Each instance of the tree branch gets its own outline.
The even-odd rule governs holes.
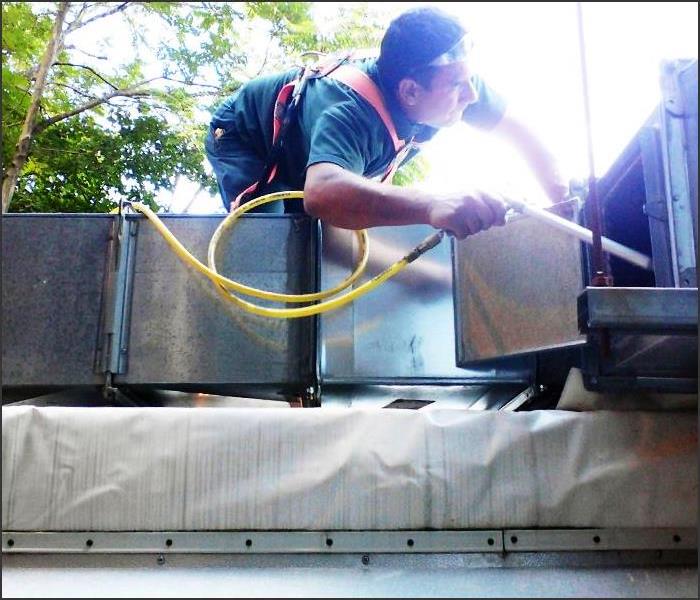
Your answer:
[[[124,10],[128,6],[129,2],[123,2],[122,4],[112,9],[108,10],[103,13],[94,16],[81,23],[76,19],[66,30],[66,34],[70,33],[92,22]]]
[[[82,96],[88,98],[94,99],[97,97],[90,94],[86,94],[86,93],[70,85],[60,82],[54,81],[49,83],[52,85],[57,85],[69,89]]]
[[[68,150],[64,148],[59,148],[40,145],[36,143],[35,148],[41,150],[52,152],[59,154],[88,155],[94,156],[94,152]]]
[[[263,62],[254,78],[256,78],[262,75],[264,69],[269,59],[269,55],[272,42],[272,37],[267,43]]]
[[[214,91],[205,91],[194,93],[189,94],[189,97],[195,98],[206,97],[214,97],[222,93],[222,88],[218,88]]]
[[[153,91],[145,90],[138,90],[143,86],[158,78],[154,78],[135,85],[130,88],[120,89],[114,91],[106,95],[86,103],[72,110],[56,115],[37,124],[34,128],[33,132],[35,135],[41,132],[51,125],[91,109],[115,97],[124,97],[147,96],[151,95]]]
[[[75,50],[92,58],[94,58],[100,60],[108,60],[108,56],[103,56],[95,55],[81,49],[74,45],[67,45],[63,48],[68,49]]]
[[[39,69],[37,73],[31,100],[19,138],[10,164],[4,174],[2,186],[2,213],[6,212],[11,202],[21,170],[27,160],[32,140],[36,117],[39,110],[41,98],[46,84],[49,69],[56,57],[63,42],[63,25],[71,2],[60,2],[49,40],[42,56]]]
[[[90,71],[97,77],[107,84],[115,90],[118,90],[119,88],[107,80],[98,73],[92,68],[86,65],[70,63],[60,62],[54,62],[52,66],[71,66],[85,69]]]
[[[164,80],[171,81],[184,84],[184,85],[202,87],[209,87],[217,90],[221,89],[220,86],[213,85],[209,84],[202,84],[193,82],[189,82],[165,76],[159,77]]]
[[[7,128],[7,129],[18,126],[23,124],[24,120],[20,120],[12,123],[7,124],[3,123],[3,128]],[[22,114],[20,111],[13,110],[12,112],[17,115]]]
[[[66,33],[72,30],[74,24],[78,23],[83,14],[89,7],[89,2],[83,2],[75,18],[68,25],[66,29]]]

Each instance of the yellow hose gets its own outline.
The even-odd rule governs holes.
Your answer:
[[[354,289],[334,298],[320,303],[298,308],[270,308],[261,306],[245,300],[233,294],[229,290],[264,299],[292,303],[321,300],[337,293],[348,287],[358,279],[366,267],[369,254],[369,240],[365,230],[356,231],[362,255],[354,272],[336,287],[316,293],[306,294],[283,294],[266,291],[244,285],[224,277],[217,272],[215,262],[216,247],[224,231],[232,225],[240,215],[256,207],[266,203],[281,200],[303,198],[303,191],[291,191],[269,194],[242,205],[224,219],[211,238],[208,251],[209,268],[191,254],[175,237],[149,207],[139,202],[131,202],[130,206],[145,216],[156,228],[177,255],[186,263],[209,278],[212,282],[220,287],[229,301],[241,308],[256,315],[274,318],[295,318],[311,316],[339,308],[370,291],[399,272],[424,252],[433,247],[442,239],[444,232],[440,231],[430,236],[406,256],[390,266],[378,275]]]
[[[365,230],[357,230],[356,233],[360,247],[361,258],[353,273],[334,288],[315,293],[301,294],[297,295],[276,293],[249,287],[227,279],[222,284],[223,288],[231,289],[238,292],[264,299],[290,303],[305,302],[310,302],[323,299],[334,295],[348,287],[358,279],[365,270],[369,255],[369,240]],[[287,191],[268,194],[239,206],[222,221],[212,237],[208,249],[208,264],[211,271],[218,273],[215,262],[216,248],[224,232],[230,228],[242,214],[258,206],[275,201],[290,199],[303,199],[303,191]]]

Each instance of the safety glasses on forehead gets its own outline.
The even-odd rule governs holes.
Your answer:
[[[466,61],[469,53],[473,46],[473,42],[469,33],[465,33],[462,38],[448,50],[437,57],[427,64],[426,66],[437,67]]]

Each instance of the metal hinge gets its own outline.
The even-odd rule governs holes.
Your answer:
[[[95,372],[110,374],[125,373],[127,369],[129,324],[134,261],[138,224],[138,220],[128,219],[124,213],[115,217],[108,252],[108,265],[105,278],[100,320],[101,324],[94,365]]]

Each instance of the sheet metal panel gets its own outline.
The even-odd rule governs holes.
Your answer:
[[[662,75],[661,79],[663,98],[661,114],[662,136],[666,173],[668,214],[673,252],[676,287],[697,287],[696,259],[697,243],[697,115],[697,100],[698,74],[697,61],[679,61],[666,61],[662,66]],[[694,144],[694,150],[689,149]]]
[[[652,124],[642,128],[638,136],[639,151],[641,158],[641,168],[643,176],[643,191],[634,190],[637,198],[644,197],[643,213],[648,217],[651,255],[653,263],[654,284],[658,287],[673,287],[675,283],[668,217],[668,213],[661,142],[657,114]],[[634,180],[632,186],[636,187]]]
[[[2,345],[3,387],[26,386],[67,386],[100,384],[105,378],[94,372],[94,366],[108,244],[114,217],[107,215],[49,214],[5,214],[2,219]]]
[[[697,289],[679,288],[587,288],[579,298],[579,327],[589,335],[589,345],[584,360],[586,388],[597,389],[619,387],[628,388],[645,386],[662,390],[672,390],[690,393],[697,390],[698,358],[697,329],[698,317]],[[601,329],[607,331],[605,341],[601,341],[598,333]]]
[[[351,385],[325,385],[323,389],[323,407],[364,407],[414,409],[423,411],[438,410],[446,408],[456,408],[476,410],[499,410],[526,389],[526,385],[521,382],[499,385],[494,384],[482,385],[471,384],[467,385],[418,385],[414,384],[404,385],[355,384]]]
[[[376,383],[414,383],[440,380],[443,384],[451,382],[528,381],[531,376],[531,363],[524,359],[491,361],[470,369],[461,369],[456,365],[451,253],[450,244],[443,241],[396,276],[351,304],[331,313],[324,314],[321,320],[320,365],[322,382]],[[363,281],[377,274],[409,252],[435,230],[427,226],[370,228],[370,261]],[[353,233],[324,225],[323,230],[321,284],[323,289],[336,285],[350,273],[358,257],[358,246]]]
[[[235,392],[242,384],[275,386],[291,391],[309,386],[314,375],[314,318],[287,320],[263,318],[247,313],[223,300],[209,280],[186,265],[174,254],[159,233],[141,217],[133,216],[140,221],[135,256],[132,308],[128,346],[129,362],[127,372],[114,378],[115,384],[145,384],[177,389],[196,389],[204,392],[210,387],[216,393]],[[246,215],[220,241],[217,265],[220,273],[249,286],[285,293],[303,293],[315,290],[315,234],[312,219],[280,215]],[[189,251],[205,264],[208,245],[212,235],[222,219],[221,215],[200,217],[164,215],[162,221]],[[245,298],[271,307],[281,305],[255,299]]]
[[[697,289],[667,288],[603,288],[587,287],[578,300],[578,311],[581,331],[587,332],[591,329],[608,328],[643,333],[652,333],[667,334],[682,333],[691,334],[698,331],[698,306]]]
[[[678,84],[683,99],[684,115],[685,148],[687,164],[687,172],[694,237],[696,248],[698,239],[698,117],[698,61],[693,60],[678,72]]]
[[[582,344],[586,339],[578,333],[576,308],[578,296],[583,287],[583,280],[580,242],[529,217],[517,217],[503,227],[497,227],[454,243],[455,263],[455,313],[457,346],[457,364],[468,367],[472,362],[495,357],[523,354],[549,349]]]
[[[85,553],[142,553],[146,552],[181,553],[232,553],[259,554],[282,553],[322,553],[326,554],[375,552],[390,553],[482,552],[503,552],[503,536],[501,530],[470,530],[466,531],[396,531],[271,532],[267,531],[205,532],[49,532],[2,532],[2,547],[4,553]]]

